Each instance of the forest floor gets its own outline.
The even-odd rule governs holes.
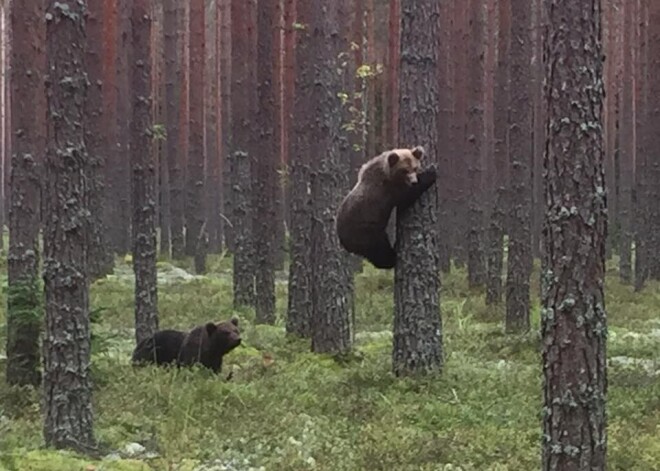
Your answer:
[[[391,373],[392,272],[378,272],[369,266],[356,280],[356,354],[339,361],[310,353],[307,342],[285,338],[283,323],[286,307],[286,274],[277,275],[277,326],[253,326],[253,312],[239,312],[245,343],[226,357],[221,378],[202,370],[133,369],[129,363],[133,344],[133,284],[129,260],[120,260],[114,274],[92,286],[94,404],[96,437],[112,450],[103,460],[92,460],[67,453],[43,449],[38,390],[7,388],[4,379],[4,327],[0,340],[0,469],[23,471],[165,470],[198,471],[243,470],[509,470],[532,471],[540,468],[542,377],[539,340],[538,271],[533,275],[533,334],[507,337],[502,330],[503,308],[485,307],[483,293],[468,290],[462,270],[443,277],[441,298],[446,362],[443,376],[416,380],[394,378]],[[660,470],[660,284],[650,285],[641,294],[619,284],[613,268],[607,278],[607,308],[609,316],[609,433],[608,470],[655,471]],[[188,329],[206,321],[228,319],[232,314],[231,260],[214,257],[209,261],[210,275],[201,278],[189,275],[190,262],[177,267],[159,262],[160,328]],[[5,298],[0,299],[0,326],[5,324]],[[233,378],[228,382],[223,379],[232,370]]]

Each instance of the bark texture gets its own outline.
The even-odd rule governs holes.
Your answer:
[[[101,1],[89,2],[86,26],[87,41],[86,60],[86,69],[90,85],[86,103],[86,143],[88,154],[87,184],[88,204],[90,212],[90,220],[89,273],[91,282],[112,273],[114,261],[107,239],[107,229],[103,215],[105,195],[105,184],[104,186],[106,154],[108,146],[107,134],[104,128],[104,110],[103,95],[105,85],[103,81],[103,48],[104,44],[103,5]]]
[[[647,209],[647,222],[646,231],[648,235],[647,243],[645,252],[647,256],[647,271],[649,279],[660,280],[660,203],[660,151],[660,135],[652,126],[648,133],[647,173],[646,198],[645,205]],[[649,94],[649,110],[648,119],[649,123],[656,123],[660,122],[660,75],[660,19],[660,4],[652,1],[648,3],[649,13],[648,50],[650,87]]]
[[[195,257],[195,268],[197,273],[204,273],[207,248],[206,242],[207,238],[206,229],[208,225],[206,219],[205,174],[205,154],[206,150],[204,144],[205,120],[205,99],[211,99],[204,96],[205,72],[205,0],[191,0],[189,16],[190,45],[189,66],[189,140],[187,164],[186,221],[186,247],[187,255]]]
[[[349,265],[349,255],[340,246],[335,225],[335,214],[344,196],[348,191],[348,175],[345,156],[341,151],[340,133],[342,110],[338,95],[342,89],[342,77],[337,72],[339,65],[339,56],[344,38],[338,32],[343,0],[331,3],[320,0],[312,0],[309,20],[312,75],[314,86],[310,91],[309,111],[314,117],[310,130],[310,141],[318,151],[315,155],[314,172],[312,178],[312,198],[313,204],[312,237],[312,351],[319,353],[343,354],[349,352],[352,347],[351,318],[352,292],[352,275]]]
[[[295,80],[293,99],[293,114],[290,144],[290,214],[291,212],[289,287],[286,329],[287,333],[302,337],[311,337],[312,300],[311,295],[312,272],[311,255],[311,204],[309,136],[312,119],[309,103],[312,89],[314,85],[313,80],[311,37],[309,26],[310,2],[300,1],[297,5],[296,24],[307,26],[295,31],[295,57],[293,61]]]
[[[10,233],[8,261],[7,364],[6,380],[10,384],[39,384],[39,341],[42,318],[41,294],[38,271],[39,259],[40,201],[42,166],[45,147],[45,128],[46,100],[44,88],[45,58],[45,26],[43,20],[43,1],[29,0],[19,6],[14,5],[10,10],[13,38],[11,62],[11,121],[12,131],[9,228]]]
[[[603,161],[602,105],[604,92],[601,41],[601,3],[569,0],[548,1],[548,33],[545,40],[547,125],[546,156],[544,160],[546,212],[544,228],[544,268],[542,302],[543,368],[544,372],[543,471],[605,470],[607,442],[606,427],[606,347],[607,325],[603,288],[605,267],[605,241],[607,234],[607,207]]]
[[[44,438],[48,446],[86,451],[95,446],[93,430],[92,391],[90,354],[89,290],[87,268],[88,232],[88,214],[86,188],[87,151],[84,140],[84,106],[88,87],[85,65],[85,19],[86,1],[52,1],[47,2],[46,22],[47,65],[50,72],[47,83],[47,146],[43,205],[44,215],[44,268],[46,323],[43,351],[44,355]]]
[[[510,78],[509,69],[510,51],[511,7],[510,0],[499,0],[498,11],[497,58],[495,69],[494,114],[494,165],[495,179],[488,234],[488,270],[486,300],[486,304],[498,304],[502,298],[502,283],[504,232],[507,204],[506,196],[508,172],[509,104],[510,91],[509,82]]]
[[[234,255],[233,264],[234,306],[253,306],[255,302],[255,285],[253,225],[252,168],[250,150],[254,150],[251,144],[252,108],[253,104],[251,95],[254,91],[254,77],[251,62],[254,62],[252,38],[254,27],[252,21],[251,8],[245,0],[232,0],[231,8],[232,22],[232,89],[231,93],[232,103],[232,152],[231,163],[233,246]]]
[[[156,168],[151,104],[152,100],[151,40],[150,36],[152,24],[149,0],[133,0],[131,20],[132,26],[132,91],[133,95],[131,129],[132,201],[133,207],[132,240],[133,267],[135,275],[135,324],[136,344],[151,336],[158,330],[157,279],[156,261],[157,257],[156,220],[157,215]]]
[[[395,305],[392,363],[394,373],[398,376],[413,375],[441,371],[443,364],[443,353],[439,293],[440,287],[437,234],[437,185],[433,185],[412,207],[400,214],[397,211],[396,245],[397,259],[395,269],[394,301]],[[401,7],[400,102],[399,135],[401,142],[408,146],[423,144],[428,152],[423,160],[433,161],[436,151],[438,126],[437,117],[439,102],[437,72],[437,58],[440,36],[440,4],[435,0],[401,0]]]
[[[279,51],[274,48],[278,43],[275,36],[280,34],[279,23],[279,9],[275,2],[258,2],[257,27],[258,34],[257,57],[258,104],[259,153],[257,157],[256,180],[257,204],[255,221],[254,219],[256,268],[255,276],[256,302],[256,323],[274,324],[275,318],[275,235],[277,222],[275,213],[276,166],[275,124],[277,120],[276,106],[277,94],[274,75],[277,68],[277,56]]]
[[[530,0],[511,0],[512,19],[511,42],[511,109],[509,135],[510,140],[509,155],[510,159],[509,230],[506,290],[506,309],[505,330],[510,333],[527,331],[530,327],[530,277],[532,268],[531,235],[531,184],[530,163],[533,155],[531,139],[532,123],[530,83],[532,72],[531,66],[532,44],[531,30],[532,20],[532,6]]]

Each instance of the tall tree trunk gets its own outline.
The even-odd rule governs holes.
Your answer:
[[[632,280],[632,211],[633,164],[634,142],[633,97],[633,69],[632,44],[634,31],[633,16],[633,3],[629,1],[623,4],[624,21],[623,30],[623,43],[622,98],[621,103],[622,117],[620,131],[620,140],[621,148],[620,155],[619,216],[620,229],[619,240],[619,275],[623,284],[630,284]]]
[[[437,250],[437,185],[433,185],[412,207],[397,216],[396,248],[397,256],[395,271],[394,301],[395,305],[392,364],[395,375],[402,376],[428,373],[441,370],[443,365],[443,353],[439,295],[440,283]],[[437,116],[439,105],[437,71],[438,49],[440,45],[440,4],[435,0],[401,0],[401,62],[399,135],[403,142],[419,144],[424,143],[428,152],[424,159],[433,160],[437,152]]]
[[[509,124],[509,99],[510,95],[509,82],[510,41],[511,23],[511,5],[510,0],[499,0],[498,7],[497,61],[495,72],[494,111],[494,193],[491,207],[488,244],[488,274],[486,300],[486,304],[495,304],[501,302],[502,292],[502,282],[504,230],[507,200],[506,195],[508,175],[507,171],[509,148],[508,144]]]
[[[469,41],[470,59],[471,67],[468,74],[468,100],[469,104],[467,124],[467,140],[466,145],[468,165],[469,192],[468,199],[468,222],[467,233],[468,255],[468,283],[470,287],[477,287],[483,285],[485,281],[485,264],[483,248],[483,192],[482,188],[483,178],[483,170],[481,164],[481,158],[484,141],[485,127],[484,77],[485,45],[483,0],[470,0],[470,9],[469,24],[470,30]]]
[[[650,206],[647,201],[647,192],[648,178],[647,174],[649,153],[648,143],[649,135],[649,88],[648,25],[648,8],[645,0],[638,0],[638,43],[636,63],[637,71],[637,89],[635,120],[636,144],[636,153],[634,205],[635,251],[635,264],[634,268],[635,276],[635,290],[639,291],[644,287],[648,274],[648,239],[649,235],[647,221],[647,210]]]
[[[234,248],[234,229],[230,219],[233,213],[232,206],[232,192],[233,185],[231,169],[231,154],[233,146],[231,137],[233,129],[232,100],[231,92],[232,88],[232,55],[233,41],[232,37],[231,4],[233,0],[219,0],[221,4],[222,15],[221,28],[221,90],[222,140],[222,149],[223,167],[222,171],[223,185],[223,196],[222,216],[226,248],[232,252]]]
[[[177,39],[180,10],[176,0],[164,0],[164,17],[163,21],[164,41],[165,73],[165,95],[166,109],[165,114],[166,146],[165,151],[167,163],[170,208],[169,217],[169,239],[172,256],[180,257],[182,253],[182,225],[178,224],[182,217],[182,201],[180,192],[181,184],[181,174],[178,139],[179,135],[178,123],[180,86],[179,79],[180,50]]]
[[[136,344],[151,336],[158,330],[157,279],[156,261],[157,257],[156,220],[156,202],[157,198],[156,183],[156,166],[153,141],[153,127],[151,109],[152,94],[151,43],[151,30],[152,24],[150,0],[133,0],[132,15],[132,58],[131,62],[132,74],[131,86],[133,94],[131,128],[132,200],[133,205],[132,238],[133,267],[135,275],[135,324]]]
[[[607,209],[603,160],[602,110],[603,84],[601,38],[601,3],[566,0],[552,0],[548,5],[549,24],[545,44],[546,70],[547,136],[544,166],[545,175],[546,217],[544,228],[544,269],[542,337],[544,381],[543,471],[605,470],[607,442],[606,429],[606,342],[607,322],[604,303],[605,241],[607,234]]]
[[[130,187],[130,124],[126,117],[131,113],[131,103],[130,82],[131,72],[129,63],[131,42],[130,35],[130,9],[132,0],[118,0],[118,40],[117,85],[118,89],[116,123],[114,124],[117,128],[117,161],[114,167],[115,188],[113,205],[117,208],[115,224],[115,249],[118,254],[123,256],[130,251],[131,232],[131,203],[130,198],[131,194]]]
[[[189,62],[190,85],[189,92],[189,148],[187,169],[188,173],[186,199],[186,246],[188,254],[195,257],[195,269],[197,273],[204,273],[207,248],[207,231],[209,224],[205,219],[206,215],[205,176],[205,152],[204,139],[205,125],[204,106],[205,96],[204,92],[205,80],[205,0],[191,0],[189,18],[190,49]]]
[[[232,0],[232,107],[232,155],[231,159],[232,171],[232,223],[234,227],[234,258],[233,262],[234,306],[252,306],[255,302],[255,277],[254,262],[252,189],[251,146],[251,113],[254,79],[251,75],[250,57],[254,59],[251,34],[253,29],[251,9],[245,0]]]
[[[276,224],[275,206],[273,198],[276,186],[276,172],[275,133],[277,91],[275,87],[276,57],[279,52],[275,47],[278,43],[275,36],[280,34],[278,17],[279,7],[273,2],[263,2],[258,3],[257,28],[258,34],[257,57],[258,105],[258,127],[260,139],[255,179],[257,199],[256,215],[254,228],[256,265],[256,323],[273,324],[275,320],[275,281],[274,277],[275,243],[274,228]]]
[[[186,189],[186,169],[189,147],[189,84],[190,76],[189,71],[190,43],[189,24],[190,6],[188,1],[184,3],[178,3],[177,28],[178,33],[177,40],[178,61],[177,66],[178,104],[177,144],[176,161],[170,169],[171,182],[172,222],[171,230],[172,250],[173,259],[182,259],[186,254],[186,228],[187,218],[185,212],[187,194]]]
[[[88,256],[90,281],[92,281],[111,273],[114,262],[114,258],[108,247],[105,222],[103,216],[105,195],[104,188],[106,153],[108,146],[104,129],[104,104],[103,95],[105,87],[103,65],[104,27],[103,22],[104,8],[102,3],[97,1],[89,3],[86,27],[87,35],[86,68],[90,84],[86,105],[86,120],[87,126],[85,139],[88,152],[88,193],[91,225],[90,230],[89,252]]]
[[[9,131],[7,130],[8,118],[10,113],[7,98],[8,96],[7,91],[9,82],[8,78],[9,70],[7,53],[8,49],[8,39],[7,28],[9,5],[9,0],[0,3],[0,65],[1,69],[0,78],[0,249],[4,249],[4,245],[5,209],[7,205],[6,199],[7,195],[5,191],[4,177],[8,164],[10,151],[8,149],[7,144]]]
[[[449,58],[451,53],[450,46],[451,17],[450,12],[451,0],[442,0],[440,4],[440,13],[439,24],[440,32],[437,63],[438,67],[438,102],[439,110],[437,122],[438,126],[437,143],[437,153],[436,157],[440,168],[444,169],[438,177],[439,206],[438,211],[438,249],[439,265],[442,272],[447,273],[451,270],[451,219],[450,214],[452,206],[451,201],[451,186],[450,181],[453,177],[450,170],[452,157],[448,144],[450,140],[451,106],[450,75]]]
[[[660,280],[660,203],[660,151],[660,135],[653,126],[649,131],[647,169],[648,181],[646,197],[647,217],[647,231],[649,235],[646,250],[648,257],[648,275],[650,279]],[[652,1],[648,3],[649,13],[649,48],[648,52],[649,58],[649,77],[654,79],[650,81],[649,100],[649,123],[656,123],[660,122],[660,76],[660,3]]]
[[[8,260],[7,372],[6,377],[8,384],[39,384],[39,340],[42,317],[41,295],[38,270],[39,264],[40,198],[41,193],[43,156],[45,149],[46,98],[44,89],[45,59],[45,26],[43,21],[44,5],[41,0],[30,0],[14,6],[10,10],[13,38],[11,69],[11,107],[12,123],[11,193],[9,223],[10,234]]]
[[[530,84],[531,88],[531,99],[533,104],[532,125],[530,131],[532,152],[529,160],[531,167],[531,178],[529,182],[529,191],[531,191],[530,221],[531,253],[532,260],[536,257],[540,257],[541,249],[541,239],[543,211],[543,179],[542,170],[545,145],[545,112],[543,100],[543,42],[542,35],[545,19],[543,0],[532,0],[531,26],[532,50],[530,54],[532,67]]]
[[[506,290],[506,311],[505,330],[510,333],[527,331],[530,327],[530,277],[532,268],[531,225],[531,176],[529,168],[532,154],[531,132],[532,128],[531,100],[530,91],[532,42],[530,33],[532,9],[529,0],[511,0],[512,21],[511,40],[511,108],[509,133],[510,139],[510,188],[509,205],[510,211]]]
[[[122,164],[119,159],[120,155],[117,147],[118,135],[117,119],[118,87],[118,22],[118,0],[103,0],[103,38],[102,71],[103,75],[102,86],[103,110],[103,140],[106,144],[105,148],[104,195],[102,210],[103,223],[106,228],[106,239],[108,246],[109,256],[114,260],[114,254],[118,251],[116,246],[119,220],[117,202],[118,173]]]
[[[310,92],[307,112],[316,117],[310,124],[308,138],[322,151],[317,154],[312,183],[313,216],[312,223],[312,330],[312,351],[319,353],[344,354],[352,349],[351,309],[352,301],[352,272],[350,268],[348,254],[340,247],[335,225],[335,214],[344,196],[349,190],[348,172],[350,159],[345,158],[342,152],[341,117],[341,103],[338,95],[342,88],[342,77],[336,72],[340,64],[339,54],[344,49],[345,37],[338,33],[340,21],[344,20],[347,13],[346,1],[342,0],[329,4],[323,0],[310,0],[309,30],[312,34],[310,49],[313,58],[310,65],[314,86]]]
[[[290,237],[292,232],[291,221],[291,162],[292,156],[290,155],[293,132],[293,112],[295,85],[295,40],[296,36],[294,23],[296,19],[296,0],[283,0],[283,41],[282,88],[282,135],[281,139],[282,153],[281,165],[283,193],[283,217],[286,229],[285,231]]]
[[[311,336],[312,301],[310,292],[312,284],[311,235],[312,223],[310,189],[310,129],[312,117],[311,102],[311,94],[314,83],[312,64],[313,52],[311,45],[310,15],[313,11],[309,1],[301,1],[297,3],[295,23],[300,26],[295,33],[296,41],[294,63],[295,85],[293,107],[292,131],[290,141],[290,182],[291,194],[290,256],[288,305],[286,329],[287,333],[303,337]]]
[[[87,261],[89,230],[86,188],[87,151],[84,140],[84,111],[88,85],[85,64],[85,2],[67,2],[68,8],[63,8],[60,1],[52,0],[47,2],[46,23],[46,47],[49,75],[47,83],[47,146],[43,201],[44,219],[44,267],[46,322],[44,341],[44,437],[47,446],[87,451],[94,446],[90,353],[89,290]]]
[[[218,145],[219,121],[219,114],[220,110],[218,100],[219,93],[218,88],[219,83],[217,73],[218,69],[217,64],[219,60],[219,52],[216,48],[218,44],[216,36],[219,29],[216,25],[216,20],[220,18],[217,13],[217,4],[215,0],[207,2],[205,16],[210,19],[205,23],[205,80],[204,105],[205,125],[204,142],[206,158],[205,186],[205,211],[206,231],[208,235],[208,247],[210,252],[218,253],[218,241],[219,209],[218,205],[221,188],[219,149]]]

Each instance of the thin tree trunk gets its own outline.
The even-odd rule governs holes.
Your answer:
[[[39,366],[39,341],[42,319],[41,292],[38,269],[39,265],[39,246],[40,212],[43,156],[45,149],[45,131],[46,99],[44,87],[45,61],[45,26],[43,20],[43,1],[27,0],[19,6],[14,5],[10,10],[13,38],[11,66],[11,107],[12,123],[11,193],[9,223],[10,234],[8,259],[7,366],[6,379],[9,384],[39,384],[40,379]]]
[[[483,0],[470,0],[470,11],[469,22],[470,32],[469,39],[470,61],[471,66],[467,79],[469,107],[467,122],[467,138],[466,147],[468,159],[468,178],[469,182],[467,242],[468,246],[468,283],[470,287],[477,287],[483,285],[485,281],[485,264],[483,248],[483,224],[484,220],[483,209],[483,170],[481,166],[481,159],[485,130],[484,74],[485,46]]]
[[[275,47],[278,43],[275,36],[280,34],[278,18],[279,7],[273,2],[260,2],[258,6],[257,25],[258,36],[257,55],[258,111],[258,125],[260,141],[256,172],[257,196],[256,218],[254,227],[256,264],[256,306],[256,323],[273,324],[275,320],[275,275],[274,271],[275,251],[275,237],[273,233],[276,222],[274,195],[274,188],[277,186],[275,160],[272,156],[275,142],[275,122],[277,118],[276,100],[277,94],[274,77],[276,70],[277,55],[279,51]]]
[[[646,195],[647,221],[647,232],[649,236],[647,242],[646,253],[648,257],[648,275],[650,279],[660,280],[660,203],[660,151],[660,135],[652,126],[649,131],[647,168],[648,182]],[[651,1],[648,5],[649,11],[649,48],[648,53],[650,62],[649,67],[650,86],[649,95],[649,123],[656,123],[660,122],[660,76],[660,3]]]
[[[394,301],[395,307],[392,364],[395,375],[402,376],[439,372],[443,366],[442,330],[439,298],[440,282],[437,252],[437,185],[433,185],[412,207],[397,216],[396,248],[397,256],[395,271]],[[424,143],[428,152],[424,158],[433,161],[437,151],[437,116],[440,102],[439,98],[437,74],[438,49],[440,45],[440,4],[435,0],[401,0],[401,44],[400,65],[401,74],[399,94],[400,104],[399,135],[403,142],[419,144]]]
[[[532,50],[532,44],[530,32],[532,11],[529,0],[511,0],[512,19],[511,42],[511,109],[509,134],[510,138],[510,190],[509,205],[510,209],[506,291],[506,309],[505,330],[510,333],[527,331],[530,327],[530,277],[532,268],[531,225],[531,175],[529,169],[532,153],[531,132],[532,128],[531,99],[529,85],[532,71],[530,61]]]
[[[620,155],[619,216],[620,231],[619,238],[619,274],[621,282],[629,285],[632,281],[632,206],[633,166],[634,140],[633,101],[633,60],[632,56],[633,20],[633,4],[629,1],[624,3],[623,8],[624,21],[623,30],[623,47],[622,94],[621,107],[622,113],[620,141],[621,147]]]
[[[543,457],[542,469],[546,471],[605,470],[607,445],[606,424],[606,398],[607,390],[606,345],[607,322],[603,289],[605,270],[605,240],[607,236],[607,208],[603,162],[602,105],[603,97],[603,82],[601,36],[601,2],[578,2],[570,0],[552,0],[548,5],[549,24],[545,43],[546,71],[547,135],[544,168],[545,174],[546,218],[544,226],[544,270],[542,337],[544,382]]]
[[[232,148],[233,117],[231,112],[232,102],[231,92],[232,86],[232,52],[233,42],[232,35],[231,6],[232,0],[219,0],[221,4],[222,15],[221,24],[221,51],[220,55],[221,65],[221,85],[222,157],[223,161],[222,174],[223,183],[222,200],[222,211],[223,229],[226,246],[229,251],[234,250],[233,224],[227,220],[232,217],[232,190],[233,184],[230,164]]]
[[[255,302],[255,284],[253,226],[252,174],[250,150],[254,150],[251,146],[251,113],[254,78],[251,74],[250,56],[254,59],[251,32],[254,28],[252,23],[251,9],[245,0],[232,0],[232,111],[232,144],[233,150],[231,159],[232,171],[232,223],[234,227],[234,257],[233,264],[234,306],[253,306]]]
[[[647,172],[648,166],[649,112],[649,60],[648,53],[649,49],[648,42],[648,9],[645,0],[638,0],[638,53],[636,61],[637,71],[637,84],[638,88],[635,119],[636,137],[635,195],[633,203],[634,208],[635,248],[635,290],[640,291],[645,285],[648,275],[648,239],[647,210],[649,206],[647,199],[647,189],[648,181]]]
[[[191,0],[190,4],[189,23],[190,44],[189,63],[189,141],[187,171],[188,169],[186,200],[186,246],[188,254],[195,257],[195,269],[197,273],[204,273],[207,248],[207,235],[206,231],[209,226],[206,216],[205,160],[206,152],[204,144],[205,122],[205,96],[204,92],[205,82],[205,0]]]
[[[508,174],[507,170],[509,149],[508,142],[509,120],[509,99],[510,95],[509,84],[510,39],[511,25],[511,7],[510,0],[500,0],[498,6],[497,60],[495,74],[494,107],[494,196],[492,204],[489,231],[488,275],[486,299],[486,304],[496,304],[500,302],[502,297],[502,282],[504,230],[507,201],[506,197]]]
[[[70,2],[67,9],[62,8],[60,1],[52,0],[47,3],[46,22],[46,47],[49,75],[47,83],[47,146],[43,200],[44,220],[44,267],[46,322],[44,341],[44,437],[47,446],[87,451],[94,446],[90,353],[89,291],[87,262],[88,234],[86,183],[87,155],[84,139],[84,111],[88,85],[85,66],[85,2]]]
[[[86,68],[90,84],[86,106],[86,121],[88,125],[85,139],[89,157],[88,180],[88,204],[90,211],[90,243],[88,256],[90,281],[106,276],[112,272],[114,261],[113,256],[109,249],[106,235],[107,229],[104,223],[103,210],[105,197],[104,192],[104,180],[106,172],[106,153],[108,146],[104,129],[104,104],[103,100],[104,86],[103,59],[104,32],[103,19],[104,12],[103,3],[98,2],[89,2],[86,27],[87,35]]]
[[[157,281],[156,261],[157,257],[156,214],[156,168],[151,104],[152,96],[151,41],[150,37],[152,24],[150,0],[133,0],[131,21],[132,25],[132,75],[132,108],[131,131],[132,197],[133,209],[132,238],[133,267],[135,275],[135,326],[136,344],[151,336],[158,330]]]

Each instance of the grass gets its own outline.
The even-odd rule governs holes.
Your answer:
[[[392,304],[392,274],[367,268],[357,279],[357,354],[341,365],[328,357],[311,354],[307,342],[285,338],[283,324],[286,306],[286,282],[277,281],[277,326],[253,326],[253,313],[248,310],[237,313],[243,325],[244,344],[225,358],[224,372],[234,371],[230,383],[203,370],[132,369],[129,362],[133,341],[132,283],[129,266],[121,259],[116,274],[93,285],[90,300],[99,320],[94,323],[93,372],[97,438],[117,452],[100,461],[43,448],[38,390],[7,388],[0,367],[0,469],[25,471],[62,470],[179,470],[183,471],[256,470],[532,470],[540,468],[540,417],[542,384],[538,335],[538,274],[533,275],[533,334],[510,337],[502,333],[502,308],[485,307],[482,293],[468,290],[462,270],[443,278],[442,301],[446,366],[443,377],[418,380],[394,378],[390,372]],[[660,470],[660,285],[652,285],[639,294],[619,284],[614,269],[608,271],[607,300],[610,327],[609,354],[609,470]],[[199,278],[184,276],[165,261],[159,263],[161,278],[159,294],[161,328],[187,329],[211,319],[228,319],[232,314],[231,259],[216,256],[210,261],[211,275]],[[125,451],[131,442],[141,444],[146,451],[130,459]],[[0,301],[0,324],[4,324],[4,296]],[[274,363],[264,362],[263,354],[272,355]]]

